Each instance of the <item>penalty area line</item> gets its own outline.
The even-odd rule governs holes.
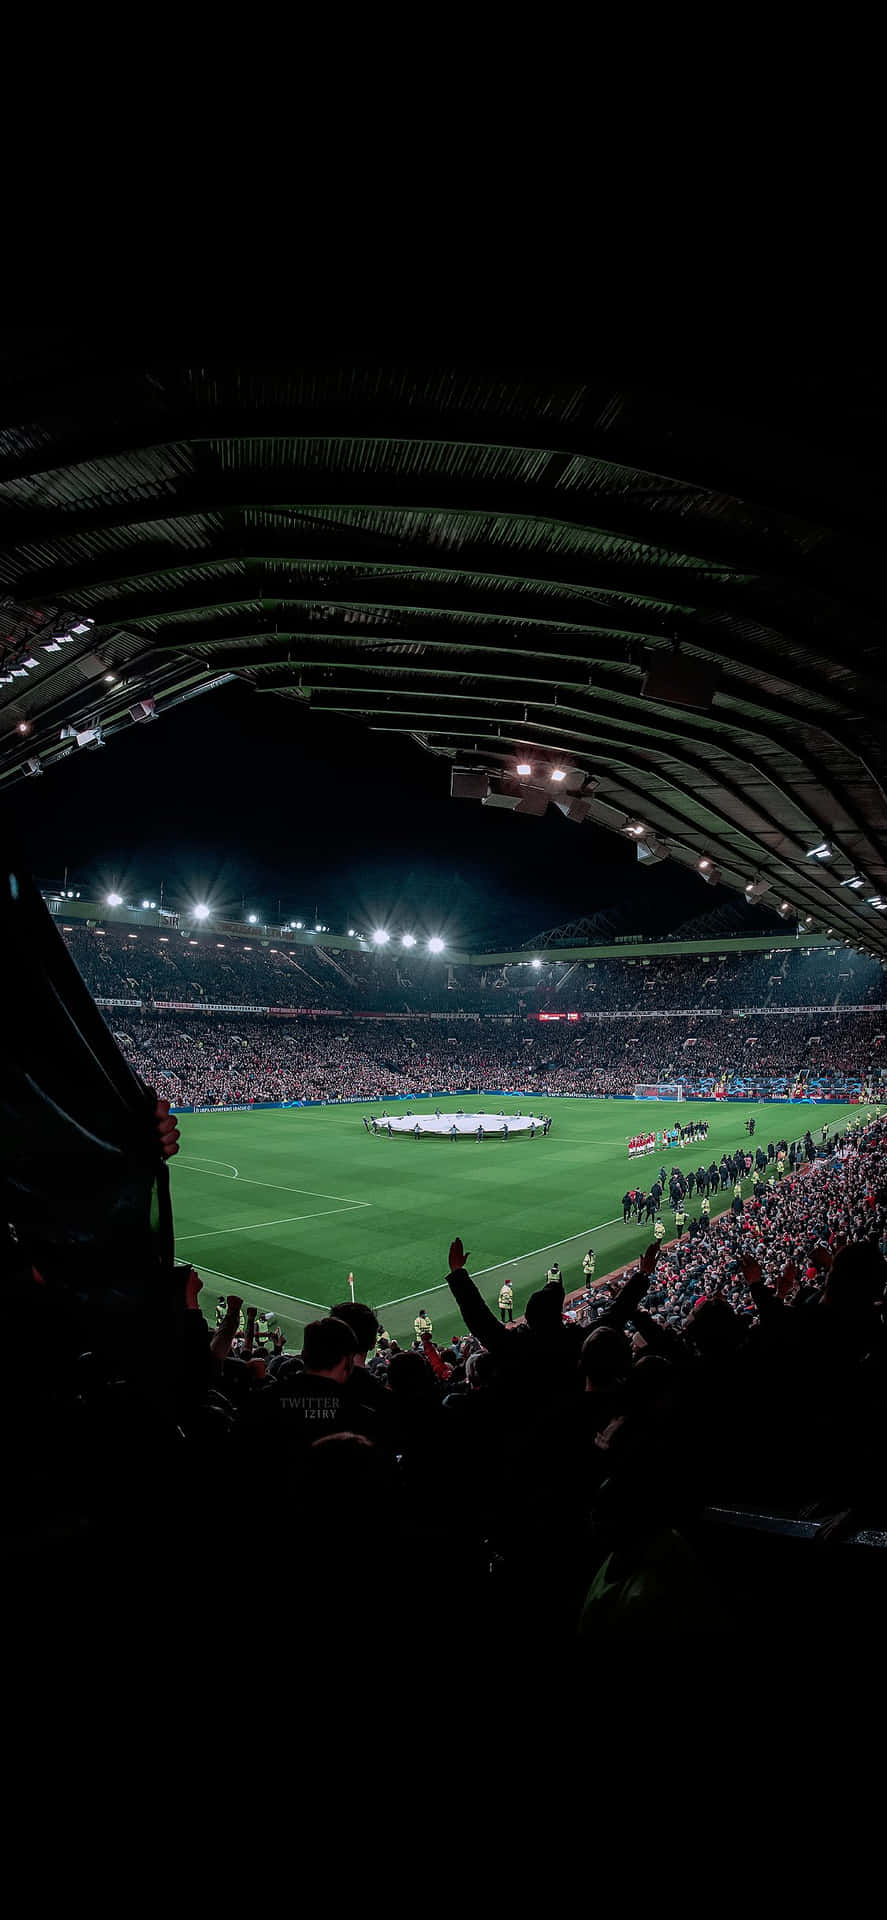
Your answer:
[[[572,1244],[576,1239],[581,1240],[613,1224],[619,1223],[620,1215],[608,1221],[580,1231],[575,1234],[493,1265],[486,1268],[473,1270],[470,1276],[474,1279],[499,1270],[503,1267],[510,1267],[539,1254]],[[377,1311],[440,1291],[449,1289],[447,1281],[392,1300],[380,1303]]]
[[[356,1204],[342,1207],[320,1210],[297,1216],[285,1216],[254,1223],[202,1231],[186,1235],[176,1235],[176,1244],[182,1244],[197,1238],[220,1237],[231,1234],[258,1230],[265,1227],[274,1227],[278,1225],[310,1220],[348,1211],[360,1210]],[[373,1203],[360,1203],[361,1206]]]
[[[238,1174],[236,1168],[234,1175],[213,1173],[206,1167],[193,1165],[189,1159],[185,1158],[179,1164],[182,1169],[188,1169],[205,1176],[229,1179],[236,1176],[242,1185],[254,1185],[272,1190],[284,1191],[307,1197],[322,1197],[342,1201],[348,1206],[357,1207],[368,1207],[375,1203],[359,1202],[344,1196],[338,1196],[314,1190],[297,1189],[287,1185],[260,1181]],[[230,1165],[234,1163],[220,1163]]]

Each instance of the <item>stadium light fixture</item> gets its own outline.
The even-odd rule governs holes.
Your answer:
[[[79,623],[73,626],[72,633],[76,635],[80,635],[88,632],[91,626],[95,624],[93,619]]]
[[[537,957],[533,957],[531,964],[534,969],[540,969],[542,964],[540,959]]]
[[[107,897],[106,904],[113,908],[119,907],[122,903],[122,897],[116,892],[111,892]]]
[[[710,858],[706,856],[702,856],[697,863],[698,867],[701,872],[707,872],[711,867],[712,863]]]
[[[386,944],[390,937],[386,929],[378,928],[373,931],[372,938],[374,943],[380,946]]]
[[[415,938],[412,934],[407,933],[402,936],[402,945],[406,948],[410,948],[414,947],[416,943]]]
[[[314,931],[319,932],[323,930],[321,923],[316,923]]]
[[[521,777],[530,777],[533,771],[532,764],[525,760],[517,763],[516,768],[517,775]]]
[[[27,734],[30,730],[30,723],[22,719],[17,725],[17,731],[23,735]]]
[[[248,916],[248,924],[257,924],[257,915],[254,913],[250,913]]]
[[[553,783],[559,783],[564,781],[566,777],[566,770],[559,768],[555,768],[551,770],[550,778]]]
[[[295,930],[303,930],[303,923],[300,921],[295,921],[292,925]]]
[[[194,918],[201,922],[207,921],[210,913],[210,909],[205,903],[200,903],[195,906],[193,910]]]
[[[348,930],[348,937],[355,938],[355,931],[353,928]]]
[[[625,831],[634,838],[641,839],[648,830],[646,824],[640,821],[626,822]]]
[[[429,951],[436,954],[444,951],[444,942],[442,938],[438,936],[434,936],[430,938],[428,943]]]
[[[810,859],[826,860],[831,858],[833,854],[833,849],[831,845],[827,840],[824,840],[816,846],[809,850],[806,857]]]
[[[859,890],[866,883],[860,874],[856,874],[842,881],[841,885],[853,890]]]
[[[142,904],[143,910],[149,908],[150,904],[149,899],[143,899]]]

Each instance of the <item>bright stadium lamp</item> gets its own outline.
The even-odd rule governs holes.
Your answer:
[[[541,968],[541,960],[537,957],[532,959],[531,965],[535,969]]]
[[[205,904],[201,903],[196,905],[193,910],[194,918],[202,922],[208,918],[210,913],[210,908]]]
[[[321,923],[316,923],[315,927],[315,931],[319,932],[323,930]]]
[[[444,942],[442,938],[438,936],[434,936],[430,938],[428,943],[429,951],[436,954],[444,951]]]
[[[373,931],[372,938],[374,943],[381,946],[387,943],[390,937],[386,929],[378,928]]]
[[[150,904],[149,899],[143,899],[142,904],[143,910],[149,908]]]
[[[566,777],[566,773],[564,769],[559,768],[555,768],[551,770],[550,778],[553,783],[560,783],[564,781]]]
[[[530,777],[533,771],[531,762],[523,760],[516,764],[516,772],[519,777]]]
[[[257,915],[254,913],[250,913],[248,916],[248,924],[257,924]]]
[[[107,897],[107,905],[113,908],[119,907],[122,903],[122,897],[116,892],[111,892]]]
[[[416,943],[415,938],[412,934],[407,933],[402,936],[402,945],[406,948],[410,948],[414,947]]]
[[[297,921],[291,924],[295,930],[303,930],[303,924],[301,921]]]
[[[355,931],[353,928],[348,930],[348,937],[355,938]]]

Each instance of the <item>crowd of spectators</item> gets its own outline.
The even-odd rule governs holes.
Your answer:
[[[122,925],[111,921],[103,926],[62,923],[63,935],[95,997],[153,1001],[395,1012],[511,1012],[570,1009],[594,1013],[705,1010],[727,1013],[744,1008],[887,1005],[883,968],[875,960],[843,949],[821,949],[629,959],[620,955],[592,962],[560,961],[552,953],[500,967],[453,966],[444,956],[405,953],[394,945],[381,953],[334,949],[321,945],[289,947],[283,934],[278,939]]]
[[[882,1062],[887,1065],[880,1015],[766,1015],[720,1021],[675,1018],[568,1023],[453,1019],[389,1020],[341,1016],[281,1018],[108,1009],[105,1015],[129,1060],[177,1106],[243,1105],[254,1101],[380,1099],[468,1089],[593,1096],[631,1094],[639,1083],[699,1078],[762,1081],[774,1076],[840,1086],[846,1080],[877,1081]]]
[[[420,1672],[426,1635],[452,1649],[462,1629],[508,1656],[531,1634],[536,1645],[679,1636],[698,1659],[702,1643],[744,1630],[707,1559],[706,1512],[716,1502],[821,1513],[834,1531],[882,1521],[887,1415],[887,1343],[884,1315],[887,1238],[887,1123],[851,1127],[837,1151],[714,1226],[703,1251],[648,1249],[635,1272],[593,1291],[583,1324],[568,1312],[559,1279],[532,1293],[518,1323],[504,1324],[457,1238],[440,1270],[464,1324],[446,1346],[425,1332],[411,1345],[392,1343],[371,1303],[343,1301],[305,1327],[296,1352],[238,1295],[230,1295],[214,1326],[202,1315],[199,1277],[186,1274],[182,1370],[173,1412],[175,1486],[202,1484],[202,1501],[189,1503],[178,1572],[195,1556],[221,1619],[239,1577],[247,1594],[259,1553],[291,1630],[331,1634],[359,1626],[370,1648],[413,1644]],[[117,1445],[100,1455],[104,1475],[123,1474],[132,1500],[131,1434],[142,1432],[144,1384],[137,1418],[122,1388],[96,1412],[96,1356],[78,1378],[78,1395],[102,1434],[112,1418]],[[270,1531],[233,1555],[225,1515],[245,1512],[257,1487]],[[158,1415],[151,1428],[152,1472],[158,1473]],[[804,1617],[791,1616],[792,1636],[804,1632]]]

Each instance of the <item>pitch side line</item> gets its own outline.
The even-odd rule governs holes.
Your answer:
[[[210,1268],[201,1264],[197,1268],[198,1272],[224,1278],[243,1288],[245,1295],[257,1291],[293,1304],[304,1304],[317,1309],[323,1314],[328,1314],[328,1309],[324,1304],[313,1302],[253,1283],[244,1281],[241,1277]]]
[[[584,1230],[553,1243],[548,1243],[544,1246],[488,1267],[484,1269],[474,1270],[471,1277],[475,1279],[508,1266],[512,1266],[537,1254],[571,1244],[575,1239],[581,1239],[600,1231],[612,1224],[617,1224],[621,1216]],[[384,1308],[403,1303],[416,1298],[420,1298],[448,1288],[449,1283],[445,1282],[396,1299],[380,1303],[377,1311],[381,1312]]]
[[[345,1196],[337,1196],[313,1190],[296,1189],[280,1183],[261,1182],[237,1174],[241,1184],[252,1184],[264,1188],[289,1192],[310,1197],[324,1197],[343,1201],[351,1207],[369,1206],[375,1203],[357,1202]],[[186,1159],[180,1164],[208,1177],[232,1178],[231,1174],[222,1174],[212,1173],[209,1169],[193,1165]],[[234,1163],[222,1163],[230,1165]]]
[[[346,1211],[358,1210],[358,1205],[347,1206],[320,1210],[297,1216],[285,1216],[270,1220],[238,1226],[209,1230],[182,1236],[176,1235],[176,1244],[183,1244],[196,1238],[218,1237],[230,1234],[256,1230],[267,1227],[324,1217]],[[360,1207],[372,1203],[359,1203]]]

